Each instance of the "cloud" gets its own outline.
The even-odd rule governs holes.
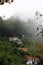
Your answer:
[[[7,19],[8,18],[12,16],[12,15],[16,16],[17,14],[22,17],[23,15],[26,19],[28,17],[32,17],[37,10],[42,12],[43,10],[43,0],[14,0],[14,3],[10,4],[6,4],[6,3],[2,6],[0,6],[0,16],[4,17],[2,16],[5,15]]]

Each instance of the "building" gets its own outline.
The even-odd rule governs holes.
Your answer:
[[[9,41],[14,41],[15,42],[16,40],[17,43],[22,45],[23,44],[21,40],[22,39],[20,39],[17,37],[9,37]]]
[[[24,59],[26,59],[26,65],[34,65],[32,64],[37,65],[39,61],[39,58],[37,57],[28,56]]]
[[[22,51],[27,52],[29,50],[26,48],[17,48]]]
[[[32,63],[33,57],[32,56],[28,56],[24,59],[26,59],[26,65],[32,65],[33,61]]]

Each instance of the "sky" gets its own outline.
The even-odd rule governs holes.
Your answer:
[[[14,16],[18,17],[18,16],[22,19],[27,19],[33,17],[34,17],[36,11],[38,11],[42,13],[43,15],[43,0],[14,0],[14,2],[12,4],[6,3],[4,5],[0,5],[0,16],[1,16],[6,19],[11,17],[12,16],[13,16],[16,17]]]

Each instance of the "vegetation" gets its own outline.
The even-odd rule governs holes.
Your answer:
[[[6,37],[13,36],[21,38],[24,34],[25,37],[29,36],[27,37],[31,37],[32,36],[31,31],[30,33],[27,29],[27,27],[26,23],[18,19],[13,19],[3,20],[0,16],[0,34],[1,38],[2,36]]]
[[[0,65],[22,65],[23,62],[24,64],[24,60],[23,55],[24,53],[16,48],[15,47],[17,46],[14,47],[11,42],[10,42],[6,39],[7,40],[3,39],[5,40],[1,39],[0,42]],[[15,43],[14,44],[15,46]]]
[[[43,57],[43,53],[40,52],[39,44],[34,40],[31,32],[30,33],[30,29],[27,30],[28,27],[25,22],[20,21],[22,20],[17,19],[13,19],[3,20],[0,16],[0,65],[21,65],[25,64],[25,59],[24,58],[26,55],[37,56],[41,58],[41,61]],[[9,37],[18,37],[20,40],[21,38],[21,40],[23,43],[23,45],[18,45],[17,42],[13,41],[10,42],[9,39]],[[24,52],[24,51],[18,49],[18,47],[22,47],[21,48],[23,47],[28,49],[28,52]]]

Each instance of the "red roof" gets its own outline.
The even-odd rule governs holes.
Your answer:
[[[27,48],[19,48],[19,50],[25,51],[29,51],[28,50]]]
[[[24,59],[28,60],[26,61],[33,60],[33,57],[32,56],[28,56]]]
[[[31,60],[35,60],[33,59],[38,60],[40,59],[38,57],[28,56],[25,58],[27,61]]]

